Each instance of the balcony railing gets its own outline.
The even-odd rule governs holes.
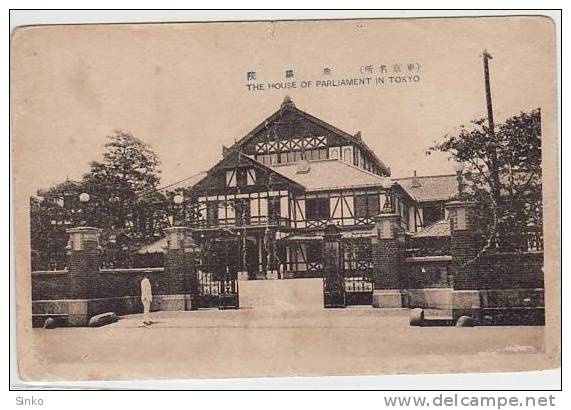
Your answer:
[[[291,223],[290,219],[280,216],[249,216],[251,217],[237,218],[225,218],[197,220],[191,221],[190,226],[196,228],[200,228],[204,229],[207,228],[240,227],[244,227],[267,226],[265,225],[276,226],[289,227]]]

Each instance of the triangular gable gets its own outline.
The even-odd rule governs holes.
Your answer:
[[[293,187],[300,190],[305,190],[304,186],[289,178],[275,171],[275,170],[236,150],[232,150],[213,167],[209,170],[205,176],[192,187],[198,190],[206,188],[205,184],[207,183],[208,179],[220,171],[230,170],[240,168],[252,167],[263,171],[267,175],[272,175],[273,181],[276,183],[282,183]]]
[[[241,149],[251,155],[255,153],[243,148],[247,145],[266,141],[270,138],[274,138],[275,127],[283,126],[285,128],[289,127],[298,128],[295,134],[303,136],[305,132],[312,137],[321,133],[349,142],[358,146],[372,156],[380,165],[387,174],[391,173],[389,169],[366,144],[361,138],[357,138],[346,132],[318,118],[299,109],[286,96],[286,99],[280,108],[257,126],[252,131],[242,138],[228,149],[235,150]],[[279,124],[283,120],[286,124]]]

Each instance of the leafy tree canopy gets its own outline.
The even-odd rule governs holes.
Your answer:
[[[490,133],[486,119],[475,119],[470,127],[462,126],[456,135],[446,135],[444,139],[428,149],[427,154],[438,151],[448,153],[451,159],[467,165],[464,176],[465,185],[464,198],[475,201],[479,204],[482,232],[488,239],[488,246],[521,249],[527,247],[526,240],[529,230],[542,228],[541,175],[541,113],[539,108],[528,112],[523,112],[508,119],[497,127],[494,133]]]
[[[164,227],[168,224],[168,209],[167,198],[157,189],[160,181],[159,159],[149,146],[125,130],[116,130],[109,136],[101,160],[91,162],[89,173],[85,174],[81,182],[65,181],[46,190],[39,190],[38,195],[43,201],[32,200],[32,237],[36,255],[54,255],[53,246],[61,247],[62,239],[67,237],[66,228],[82,224],[92,225],[103,229],[102,242],[104,247],[112,251],[107,257],[118,261],[139,245],[156,240]],[[87,202],[79,202],[80,193],[86,193],[90,196]],[[61,259],[60,251],[56,256]]]

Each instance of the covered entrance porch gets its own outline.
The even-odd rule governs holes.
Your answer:
[[[278,239],[289,235],[278,227],[238,227],[236,228],[225,228],[196,230],[193,234],[196,243],[203,249],[207,249],[215,241],[222,237],[233,238],[233,242],[228,242],[228,246],[233,247],[229,251],[235,255],[237,267],[237,276],[240,281],[250,280],[283,279],[284,275],[285,258],[284,249],[278,246]]]

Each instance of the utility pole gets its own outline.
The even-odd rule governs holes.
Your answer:
[[[496,213],[499,208],[501,199],[499,171],[495,137],[495,126],[493,116],[493,110],[491,92],[489,68],[489,60],[493,58],[486,49],[482,53],[483,58],[486,101],[488,120],[488,134],[491,140],[488,148],[489,164],[489,171],[493,186],[491,187],[492,195],[495,203]]]

